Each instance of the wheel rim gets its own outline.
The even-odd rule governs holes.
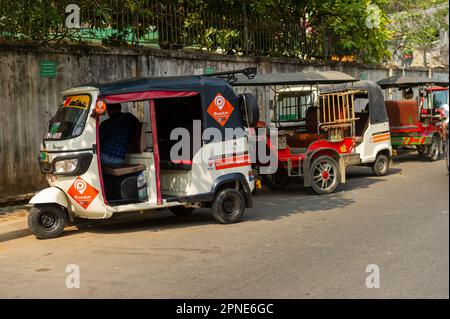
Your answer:
[[[316,186],[323,190],[325,190],[329,188],[333,185],[334,182],[336,177],[335,170],[332,164],[328,161],[324,160],[325,161],[320,161],[314,168],[313,172],[313,176],[314,182]]]
[[[439,151],[439,147],[438,143],[436,139],[433,139],[433,141],[431,145],[431,149],[430,154],[432,158],[436,158],[434,157],[438,156]]]
[[[237,201],[233,199],[228,199],[224,201],[223,206],[223,210],[226,214],[231,215],[236,213],[239,209],[239,205]]]
[[[56,222],[56,219],[54,215],[46,212],[41,215],[39,219],[42,226],[46,228],[50,228],[54,226]]]
[[[378,172],[383,173],[386,169],[386,162],[384,158],[383,158],[379,160],[377,164],[377,168]]]

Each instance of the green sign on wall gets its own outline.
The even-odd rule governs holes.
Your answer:
[[[44,61],[40,61],[40,77],[43,78],[55,78],[57,73],[56,68],[57,65],[55,61],[45,60]]]
[[[207,67],[205,68],[204,69],[204,74],[210,74],[215,72],[215,68],[213,67]]]
[[[359,80],[367,80],[367,73],[365,72],[360,72],[359,76]]]

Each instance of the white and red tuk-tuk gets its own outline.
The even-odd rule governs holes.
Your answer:
[[[238,222],[246,207],[253,205],[251,196],[255,184],[248,153],[247,139],[245,135],[246,125],[239,109],[245,107],[226,80],[200,76],[185,76],[181,77],[161,77],[137,79],[101,84],[90,84],[72,88],[62,93],[61,105],[49,123],[41,147],[39,165],[50,186],[36,194],[30,201],[33,206],[28,219],[30,229],[39,238],[51,238],[60,235],[67,224],[79,218],[96,219],[106,219],[120,213],[152,211],[167,208],[177,215],[187,215],[200,206],[211,207],[215,219],[221,223]],[[120,103],[124,109],[135,115],[139,122],[132,133],[124,163],[117,166],[101,165],[100,150],[99,126],[106,117],[105,108],[108,103]],[[174,128],[181,136],[186,132],[187,140],[174,139]],[[173,159],[174,146],[182,149],[177,158]],[[228,138],[225,130],[232,130],[234,135]]]
[[[318,194],[332,193],[340,183],[344,183],[346,179],[346,165],[370,165],[375,175],[385,175],[388,171],[392,149],[390,144],[389,127],[381,89],[376,83],[368,81],[359,81],[342,72],[328,71],[324,72],[306,72],[267,74],[258,74],[253,79],[241,78],[232,84],[246,89],[257,88],[257,94],[261,93],[270,106],[269,124],[263,123],[259,126],[278,130],[278,141],[268,138],[267,146],[277,154],[278,169],[271,174],[262,174],[263,180],[269,188],[277,190],[285,187],[291,177],[302,177],[304,186],[310,186]],[[258,162],[259,168],[268,165]]]

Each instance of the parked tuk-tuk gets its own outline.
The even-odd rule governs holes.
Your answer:
[[[278,130],[278,141],[273,141],[267,132],[267,149],[271,150],[276,154],[278,169],[273,174],[262,174],[262,179],[269,188],[277,190],[285,187],[290,177],[301,177],[305,186],[310,187],[318,194],[324,194],[333,192],[339,184],[345,182],[345,169],[346,165],[361,164],[360,156],[357,152],[356,123],[358,119],[355,114],[355,95],[362,94],[360,89],[356,89],[345,87],[324,92],[319,89],[323,85],[333,85],[358,81],[345,73],[330,71],[326,72],[304,72],[269,74],[258,74],[252,79],[241,77],[231,85],[245,89],[262,87],[270,89],[264,90],[264,94],[269,95],[270,113],[270,124],[260,123],[260,127]],[[256,166],[260,168],[268,165],[257,161]]]
[[[356,117],[355,130],[356,153],[360,155],[361,165],[370,166],[375,176],[383,176],[388,173],[392,155],[392,148],[389,129],[389,123],[383,94],[382,90],[378,84],[372,81],[360,81],[335,85],[331,87],[322,87],[319,89],[323,92],[342,91],[346,89],[355,91],[354,97],[355,119]]]
[[[395,150],[416,150],[431,161],[436,161],[440,157],[444,132],[441,127],[441,125],[444,119],[442,113],[438,111],[439,104],[435,96],[437,91],[444,91],[448,84],[448,80],[441,80],[423,77],[397,76],[394,76],[378,81],[379,86],[386,90],[386,107],[389,120],[392,145]],[[437,85],[444,89],[433,89],[433,85]],[[392,92],[395,88],[398,92]]]
[[[50,186],[35,195],[30,202],[33,206],[28,217],[28,225],[37,238],[53,238],[61,234],[66,224],[78,218],[105,219],[119,213],[152,211],[167,208],[176,215],[189,215],[196,207],[211,207],[215,219],[221,223],[234,223],[240,219],[246,207],[251,207],[255,182],[249,157],[245,122],[241,114],[242,108],[246,108],[245,99],[240,99],[225,80],[216,78],[199,76],[161,77],[137,79],[101,84],[90,84],[72,88],[62,93],[61,104],[55,115],[50,121],[41,146],[39,165]],[[98,129],[106,118],[105,111],[109,104],[119,104],[137,118],[128,145],[125,161],[118,165],[103,165],[100,156],[102,140]],[[230,138],[225,134],[212,138],[204,132],[212,129],[221,134],[229,129],[236,130],[235,135]],[[181,154],[181,158],[174,159],[172,152],[176,142],[181,147],[187,147],[188,151]],[[177,141],[173,136],[174,128],[187,134],[188,140]]]

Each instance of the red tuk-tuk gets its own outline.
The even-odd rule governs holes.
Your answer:
[[[441,80],[423,77],[397,76],[393,76],[377,82],[383,89],[390,90],[397,89],[398,92],[386,91],[386,107],[389,119],[392,145],[395,150],[416,150],[431,161],[436,161],[440,157],[443,141],[444,134],[441,125],[445,119],[439,109],[442,105],[436,92],[448,92],[448,80]],[[400,92],[402,97],[397,97]]]
[[[266,151],[270,150],[271,154],[275,154],[277,168],[268,174],[261,174],[261,168],[268,168],[269,163],[262,163],[258,157],[256,165],[265,184],[272,189],[281,189],[285,187],[290,177],[299,177],[303,179],[304,186],[311,187],[317,194],[325,194],[333,192],[339,184],[345,182],[345,169],[347,165],[360,164],[360,156],[356,153],[354,96],[357,91],[350,89],[335,90],[325,93],[320,91],[319,86],[353,82],[358,80],[344,73],[333,71],[324,72],[304,72],[269,74],[258,74],[252,79],[240,77],[231,84],[235,86],[257,89],[270,87],[262,94],[269,94],[271,119],[266,116],[266,122],[260,122],[258,127],[266,129],[263,135],[267,136]],[[275,138],[268,132],[276,130],[278,134]]]

